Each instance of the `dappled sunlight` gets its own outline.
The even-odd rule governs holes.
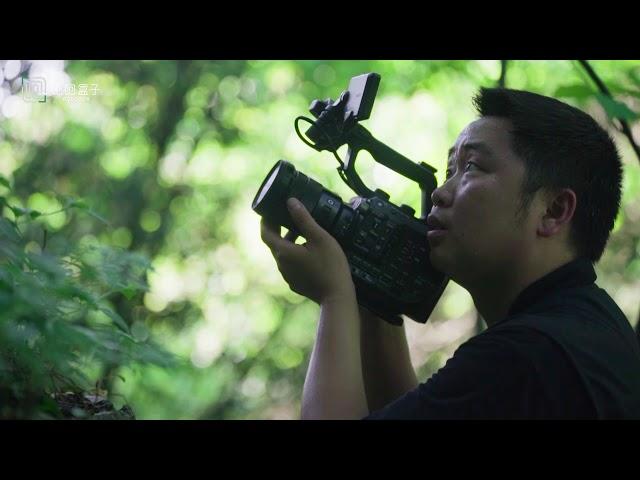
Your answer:
[[[199,368],[208,368],[213,362],[223,351],[224,347],[224,343],[219,334],[219,331],[209,326],[205,325],[198,330],[194,349],[190,358],[193,365]]]

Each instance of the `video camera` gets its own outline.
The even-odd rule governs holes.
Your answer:
[[[369,119],[381,77],[376,72],[352,77],[347,90],[341,94],[338,100],[314,100],[308,108],[316,121],[300,116],[294,122],[295,130],[303,142],[318,151],[326,150],[333,153],[340,164],[337,170],[342,179],[358,196],[351,204],[344,203],[341,198],[295,168],[290,162],[279,160],[265,178],[252,203],[253,210],[275,225],[283,226],[289,230],[288,238],[294,240],[298,234],[286,207],[286,200],[292,196],[301,201],[316,221],[336,239],[343,249],[349,262],[359,304],[390,323],[401,324],[401,313],[418,322],[425,324],[448,282],[448,277],[434,268],[429,259],[426,217],[432,208],[431,195],[437,185],[434,168],[423,162],[416,164],[376,139],[357,122]],[[406,205],[398,206],[389,201],[389,195],[380,189],[372,191],[365,185],[355,170],[355,159],[360,150],[368,151],[376,161],[420,185],[422,217],[416,218],[414,209]],[[298,124],[301,119],[312,124],[305,133],[314,143],[307,141],[300,132]],[[342,161],[336,151],[344,144],[348,145],[346,160]]]

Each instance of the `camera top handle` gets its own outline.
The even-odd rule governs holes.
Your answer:
[[[369,131],[359,124],[351,113],[345,116],[345,108],[350,93],[345,90],[337,101],[333,102],[329,99],[324,101],[314,100],[311,104],[309,110],[316,119],[314,123],[302,116],[295,120],[304,119],[313,123],[306,133],[316,144],[305,141],[298,131],[296,120],[296,130],[305,143],[319,151],[325,150],[333,152],[337,156],[336,150],[344,144],[348,145],[347,157],[344,163],[338,158],[341,164],[338,171],[344,182],[359,196],[369,198],[375,195],[387,195],[380,190],[372,191],[364,183],[355,169],[355,162],[357,154],[362,150],[369,152],[375,161],[417,183],[420,187],[422,195],[421,200],[421,220],[425,219],[432,207],[431,194],[438,184],[434,175],[436,169],[423,162],[415,163],[373,137]]]
[[[438,185],[434,175],[436,169],[423,162],[415,163],[373,137],[371,133],[357,123],[349,133],[347,142],[348,150],[344,168],[338,167],[344,171],[344,176],[351,183],[347,183],[358,195],[369,197],[375,194],[365,186],[355,169],[355,158],[360,150],[364,150],[370,153],[374,160],[405,177],[417,183],[420,187],[422,193],[421,202],[421,218],[425,219],[432,207],[431,194]]]

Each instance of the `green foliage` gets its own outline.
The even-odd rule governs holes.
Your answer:
[[[640,118],[640,114],[633,111],[626,105],[624,103],[615,100],[603,94],[597,93],[596,97],[598,101],[602,106],[610,118],[616,118],[624,120],[635,120]]]
[[[95,383],[89,377],[90,365],[144,363],[169,366],[174,363],[174,357],[149,341],[141,341],[132,336],[128,325],[114,310],[108,298],[121,294],[130,296],[148,289],[145,278],[149,263],[143,256],[100,245],[69,246],[63,256],[46,250],[44,244],[39,252],[34,252],[25,231],[42,229],[30,222],[44,214],[12,206],[2,198],[3,207],[0,218],[0,399],[0,418],[59,418],[61,413],[52,399],[53,395],[69,391],[81,392],[90,390]],[[84,208],[81,201],[72,201],[66,208]],[[12,211],[14,219],[5,218],[4,210]]]

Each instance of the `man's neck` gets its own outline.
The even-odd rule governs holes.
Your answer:
[[[474,286],[468,289],[474,301],[476,307],[488,326],[492,325],[506,318],[509,309],[520,294],[531,284],[560,267],[573,260],[575,256],[567,254],[557,256],[553,259],[548,256],[539,261],[532,261],[518,268],[513,269],[505,275],[495,275],[485,279]]]

